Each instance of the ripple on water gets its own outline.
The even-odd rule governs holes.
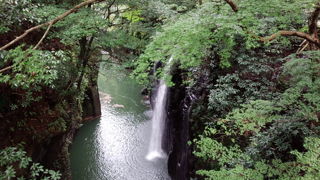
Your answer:
[[[144,158],[147,153],[148,141],[145,140],[148,134],[145,133],[148,128],[150,127],[150,123],[143,123],[145,124],[140,124],[140,127],[137,127],[136,132],[138,132],[138,139],[140,139],[140,141],[135,141],[135,143],[131,146],[127,146],[127,154],[131,154],[125,157],[127,167],[131,167],[131,170],[136,176],[147,180],[151,178],[154,179],[168,179],[168,177],[164,176],[166,168],[165,163],[166,165],[166,159],[159,159],[156,161],[148,161]],[[138,144],[143,144],[144,149],[142,151]],[[129,148],[129,147],[134,147],[130,149]],[[143,129],[143,131],[140,130]]]
[[[169,179],[166,170],[166,159],[159,159],[156,161],[147,161],[145,157],[147,153],[149,139],[151,127],[150,121],[147,121],[139,123],[136,121],[131,120],[131,118],[140,118],[144,117],[128,113],[120,113],[113,108],[109,106],[103,110],[103,115],[97,128],[95,145],[97,150],[95,154],[96,159],[98,159],[99,168],[99,172],[109,172],[98,176],[108,177],[113,180],[164,180]]]

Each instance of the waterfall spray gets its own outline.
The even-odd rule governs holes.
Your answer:
[[[147,160],[153,160],[157,158],[162,158],[166,157],[166,154],[162,148],[162,143],[165,126],[165,122],[167,117],[167,112],[166,108],[167,98],[168,86],[166,85],[164,80],[160,80],[159,86],[157,90],[156,95],[155,104],[152,116],[152,129],[150,142],[149,147],[149,151],[146,157]],[[168,63],[165,68],[165,73],[169,73],[170,67],[171,62],[173,58],[171,57],[168,62]]]

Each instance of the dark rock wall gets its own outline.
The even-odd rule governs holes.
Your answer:
[[[98,84],[97,84],[99,73],[100,62],[99,58],[95,58],[97,59],[92,59],[89,63],[90,67],[95,67],[91,69],[91,71],[89,75],[88,74],[89,83],[87,88],[85,92],[85,95],[84,100],[82,106],[83,111],[83,115],[82,116],[84,121],[86,121],[94,119],[101,116],[101,107],[99,95]]]
[[[191,102],[186,89],[182,84],[182,80],[180,76],[180,71],[176,70],[173,77],[174,87],[170,88],[168,99],[168,116],[167,125],[168,141],[167,146],[169,155],[168,164],[168,170],[169,174],[173,180],[185,180],[189,179],[189,162],[189,148],[187,143],[189,140],[189,120],[190,108]]]
[[[199,105],[199,103],[205,103],[205,100],[208,94],[208,84],[212,83],[213,78],[212,75],[212,70],[208,67],[203,67],[199,74],[195,74],[194,78],[197,82],[191,87],[186,87],[183,83],[183,76],[184,72],[180,71],[179,69],[175,69],[172,73],[173,73],[173,81],[176,85],[174,87],[170,88],[168,104],[167,136],[167,147],[169,154],[168,167],[168,171],[170,175],[173,180],[186,180],[190,179],[190,175],[193,175],[194,171],[194,158],[192,152],[192,145],[190,146],[188,145],[188,141],[193,139],[197,133],[191,130],[193,126],[197,127],[197,122],[193,122],[192,113],[193,108]]]
[[[83,119],[86,120],[94,119],[100,116],[101,116],[101,106],[99,97],[99,93],[97,85],[93,85],[93,86],[88,87],[85,93],[85,98],[83,104]]]
[[[71,174],[71,165],[69,155],[69,147],[72,142],[74,136],[79,124],[81,120],[80,116],[76,117],[72,116],[73,120],[65,133],[62,134],[54,137],[50,140],[50,145],[49,143],[47,151],[43,159],[42,157],[43,161],[42,163],[47,167],[51,169],[56,169],[60,171],[63,175],[63,179],[67,180],[71,180],[72,179]],[[77,114],[76,111],[75,114]]]

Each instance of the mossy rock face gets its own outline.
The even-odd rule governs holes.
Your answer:
[[[85,98],[83,102],[83,116],[82,114],[83,119],[90,119],[101,116],[101,105],[100,103],[99,94],[97,86],[93,86],[95,87],[88,87],[85,94]]]

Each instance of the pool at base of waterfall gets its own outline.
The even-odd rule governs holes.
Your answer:
[[[100,94],[102,113],[102,117],[93,121],[84,124],[77,133],[70,150],[72,175],[74,180],[170,180],[167,171],[167,157],[162,154],[160,158],[156,158],[150,161],[145,158],[148,153],[150,137],[151,137],[152,123],[146,112],[150,109],[144,105],[142,96],[140,94],[141,87],[133,80],[129,78],[126,72],[120,70],[115,66],[106,69],[102,66],[98,81]]]

